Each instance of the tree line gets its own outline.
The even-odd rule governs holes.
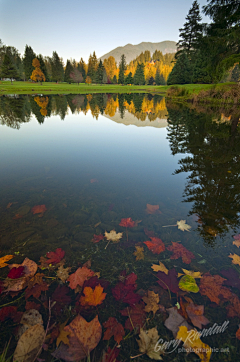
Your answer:
[[[207,0],[208,4],[203,7],[203,13],[211,18],[211,24],[206,24],[201,22],[202,20],[198,2],[195,0],[187,15],[183,28],[179,29],[180,33],[180,39],[177,45],[177,52],[175,56],[175,64],[167,80],[167,84],[210,83],[215,83],[228,80],[237,81],[240,79],[240,71],[239,67],[240,55],[240,1],[234,0]]]
[[[118,65],[113,55],[103,61],[98,59],[95,52],[90,55],[87,63],[81,58],[79,62],[74,59],[67,59],[66,64],[64,64],[63,60],[56,51],[53,51],[52,57],[36,54],[30,45],[26,45],[23,57],[14,46],[4,46],[0,39],[0,77],[26,81],[30,80],[35,81],[78,83],[84,82],[88,84],[92,83],[103,84],[153,84],[162,85],[166,84],[167,78],[173,67],[172,61],[174,58],[174,54],[167,54],[163,55],[161,51],[155,51],[151,56],[150,51],[145,51],[127,65],[124,53]]]

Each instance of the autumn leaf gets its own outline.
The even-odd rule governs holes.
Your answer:
[[[96,286],[94,290],[90,287],[85,287],[83,291],[83,292],[85,296],[81,296],[80,299],[80,304],[83,306],[96,306],[101,304],[105,298],[106,297],[106,293],[103,293],[103,289],[100,284],[99,286]]]
[[[230,268],[226,270],[221,270],[220,272],[223,276],[227,278],[229,280],[225,280],[223,284],[229,286],[236,288],[240,290],[240,278],[239,273],[235,270],[231,268]]]
[[[174,293],[179,293],[180,291],[179,287],[178,286],[178,282],[176,270],[174,268],[170,270],[169,271],[167,276],[164,272],[159,271],[157,274],[158,281],[157,282],[161,287]]]
[[[190,225],[186,224],[186,220],[179,220],[181,221],[177,221],[178,230],[179,229],[183,231],[190,231],[188,230],[192,227]]]
[[[131,306],[124,309],[125,310],[120,311],[121,315],[125,316],[129,317],[128,318],[125,323],[125,329],[129,329],[131,331],[134,329],[138,329],[139,331],[139,328],[143,327],[144,324],[146,319],[145,304],[140,302],[139,304],[135,304]]]
[[[177,259],[181,257],[183,262],[187,264],[189,264],[191,263],[191,259],[193,259],[195,258],[194,254],[186,249],[183,245],[176,242],[172,242],[172,246],[167,247],[168,250],[173,252],[173,255],[169,258],[172,259]]]
[[[142,298],[145,303],[146,303],[145,310],[146,312],[150,312],[152,311],[155,316],[156,311],[159,310],[159,304],[158,306],[159,300],[159,295],[155,293],[154,292],[149,290],[148,292],[148,296],[145,296]]]
[[[63,359],[70,362],[78,362],[85,358],[89,356],[90,352],[97,346],[101,338],[102,332],[102,328],[98,320],[98,315],[92,321],[88,322],[81,316],[77,315],[73,321],[69,325],[64,328],[65,331],[70,333],[68,336],[70,346],[63,344],[52,354],[55,358],[59,359]]]
[[[162,349],[158,343],[159,337],[158,332],[156,327],[149,330],[144,331],[141,327],[139,335],[140,340],[137,340],[139,347],[139,351],[142,353],[147,354],[149,358],[156,360],[162,360],[162,357],[160,356],[164,351],[163,347]],[[159,346],[158,351],[156,351],[156,345]]]
[[[83,287],[84,281],[88,279],[94,275],[94,272],[91,270],[85,267],[81,267],[83,268],[78,268],[75,273],[72,274],[68,277],[67,281],[71,282],[70,283],[69,285],[71,289],[75,289],[78,285]]]
[[[136,256],[136,261],[141,260],[145,259],[144,258],[144,248],[139,246],[135,246],[136,250],[136,251],[132,254]]]
[[[68,295],[67,294],[71,291],[68,286],[64,285],[58,285],[52,295],[52,300],[57,302],[53,308],[58,310],[62,309],[71,302],[71,297]],[[60,308],[57,307],[60,305]]]
[[[22,362],[31,362],[35,360],[39,352],[41,352],[43,341],[44,343],[45,336],[45,332],[43,327],[41,324],[37,324],[27,329],[21,336],[19,340],[13,356],[13,361]]]
[[[117,242],[115,243],[119,242],[122,237],[122,234],[124,233],[116,233],[116,231],[115,230],[111,230],[110,233],[107,233],[105,230],[105,238],[110,241]]]
[[[119,226],[126,227],[126,228],[130,228],[136,226],[135,222],[130,218],[125,218],[125,219],[123,218],[119,224]]]
[[[239,328],[236,333],[236,339],[237,337],[240,341],[240,325],[238,325],[238,329]]]
[[[195,354],[197,354],[200,358],[202,362],[209,362],[209,361],[211,357],[211,349],[208,345],[203,343],[200,339],[199,337],[200,333],[195,330],[188,331],[187,327],[185,326],[179,326],[179,331],[176,338],[183,341],[184,343],[184,347],[187,348],[191,348]],[[194,336],[195,337],[190,337],[190,335]]]
[[[113,336],[114,336],[114,340],[119,344],[123,338],[125,334],[125,332],[123,326],[115,319],[117,318],[109,317],[109,319],[105,322],[103,324],[104,328],[108,328],[107,329],[104,334],[103,340],[108,340]]]
[[[38,205],[34,206],[31,210],[31,212],[34,214],[40,214],[44,215],[43,214],[47,209],[45,205]]]
[[[64,329],[68,321],[67,319],[65,322],[59,325],[59,332],[56,343],[57,347],[58,347],[61,342],[62,342],[67,345],[69,346],[70,345],[69,341],[68,336],[70,333],[71,332],[67,331]]]
[[[236,265],[240,265],[240,256],[239,256],[236,254],[230,254],[229,257],[233,259],[232,262],[232,263]]]
[[[192,324],[200,329],[202,329],[202,325],[206,325],[210,322],[209,321],[203,314],[204,314],[204,306],[202,305],[193,305],[195,304],[191,301],[187,306],[186,309],[188,316],[191,320]]]
[[[42,291],[46,291],[48,290],[48,286],[46,282],[41,283],[43,284],[36,284],[31,288],[27,288],[25,292],[25,299],[27,300],[31,295],[36,298],[38,299],[40,296]]]
[[[231,304],[226,307],[227,311],[228,311],[227,316],[231,318],[237,317],[238,319],[240,316],[240,301],[238,297],[238,296],[233,293],[232,294],[230,300],[229,298],[230,303]]]
[[[224,299],[228,300],[230,299],[232,294],[230,290],[227,288],[222,286],[223,282],[227,279],[225,279],[218,275],[214,275],[214,276],[210,275],[210,273],[205,273],[207,274],[204,274],[200,281],[199,292],[200,290],[201,295],[206,295],[211,301],[217,303],[215,304],[219,304],[221,295]]]
[[[7,277],[11,279],[17,279],[23,276],[24,276],[24,266],[18,266],[20,267],[15,268],[17,267],[13,267],[8,274]]]
[[[172,307],[167,309],[166,309],[169,315],[169,317],[165,320],[164,324],[166,327],[167,328],[172,331],[174,337],[176,337],[177,334],[180,326],[186,326],[187,330],[191,328],[189,324],[187,322],[177,310],[177,308],[176,307]]]
[[[198,285],[197,285],[195,280],[192,276],[188,275],[184,275],[179,282],[179,288],[184,291],[196,293],[200,290],[199,289]]]
[[[38,273],[33,276],[28,276],[30,277],[26,278],[26,283],[28,287],[28,288],[32,288],[35,284],[41,284],[43,283],[43,279],[41,279],[45,276],[44,275],[43,273]]]
[[[141,298],[142,297],[134,292],[135,291],[137,286],[135,282],[136,282],[137,276],[134,272],[128,275],[127,276],[125,272],[124,271],[120,277],[122,281],[117,284],[112,290],[113,295],[116,300],[131,304],[135,304],[139,302]]]
[[[29,278],[33,277],[37,270],[37,265],[34,261],[27,258],[25,258],[22,264],[9,264],[9,268],[11,269],[15,268],[24,267],[24,276],[16,280],[5,280],[5,285],[7,288],[7,292],[11,291],[16,292],[20,291],[21,290],[26,287],[28,282]]]
[[[155,254],[159,254],[165,250],[165,246],[161,239],[156,237],[150,237],[151,241],[147,241],[143,243],[146,244],[149,250],[150,250]]]
[[[71,269],[70,267],[64,268],[63,265],[60,265],[57,271],[57,273],[56,273],[58,278],[64,283],[65,283],[69,276],[69,272]]]
[[[152,270],[156,272],[160,271],[164,272],[167,276],[168,274],[168,270],[163,263],[159,261],[159,265],[155,264],[153,264],[151,268],[154,269]]]
[[[9,264],[9,268],[11,269],[15,267],[16,268],[21,267],[19,266],[24,266],[24,269],[25,277],[28,276],[28,277],[32,276],[36,273],[37,269],[38,268],[36,263],[32,260],[26,257],[22,263],[23,264]]]
[[[153,205],[147,204],[146,206],[146,210],[145,210],[147,214],[162,214],[162,213],[159,209],[159,205]]]
[[[233,245],[236,245],[239,249],[240,243],[240,239],[235,239],[237,240],[233,241]]]
[[[189,271],[185,269],[182,268],[182,269],[185,274],[190,276],[194,278],[202,278],[202,273],[200,272]]]
[[[47,259],[48,257],[47,263],[50,264],[54,265],[59,263],[64,257],[65,255],[65,250],[64,252],[61,248],[57,248],[55,252],[48,252],[46,255]]]
[[[8,265],[8,264],[5,263],[10,260],[15,256],[11,255],[7,255],[5,256],[0,258],[0,268],[2,268]]]
[[[93,243],[97,243],[105,238],[104,237],[104,236],[100,234],[101,235],[96,235],[94,234],[92,241]]]

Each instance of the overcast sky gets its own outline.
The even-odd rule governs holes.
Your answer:
[[[26,44],[30,45],[36,54],[40,53],[45,56],[51,56],[54,50],[66,61],[67,58],[75,58],[78,62],[82,56],[87,63],[90,54],[95,50],[97,58],[119,46],[123,46],[129,43],[138,44],[144,41],[149,42],[158,42],[166,40],[178,41],[179,28],[183,26],[187,14],[194,0],[83,0],[43,0],[39,1],[33,0],[0,0],[0,37],[5,45],[15,46],[23,55]],[[208,0],[198,0],[200,6],[205,5]],[[204,22],[209,18],[203,17]]]

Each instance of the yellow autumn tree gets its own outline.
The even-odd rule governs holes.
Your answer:
[[[47,107],[49,99],[46,95],[46,97],[43,96],[43,97],[36,96],[38,97],[34,97],[34,101],[37,103],[40,108],[40,112],[42,114],[40,115],[47,116]]]
[[[42,85],[42,81],[45,81],[46,79],[44,74],[41,70],[40,67],[40,63],[38,59],[36,58],[34,58],[32,62],[32,64],[35,69],[33,71],[31,76],[30,77],[33,81],[37,82],[41,82]]]
[[[90,77],[88,76],[87,75],[85,82],[85,83],[89,84],[88,85],[92,83],[92,81]]]
[[[104,59],[103,64],[105,68],[107,75],[108,78],[112,80],[115,74],[117,77],[117,67],[115,58],[112,56],[111,56],[106,59]]]

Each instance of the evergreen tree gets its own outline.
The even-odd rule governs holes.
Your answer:
[[[112,81],[113,84],[117,84],[118,83],[116,75],[114,75]]]
[[[133,84],[133,79],[132,74],[130,71],[129,73],[126,77],[124,81],[124,82],[126,85],[129,84]]]
[[[87,76],[89,76],[94,84],[95,80],[96,82],[96,72],[98,65],[98,61],[96,55],[94,50],[93,55],[90,54],[90,55],[88,63],[88,69]]]
[[[168,77],[167,82],[168,85],[179,84],[187,84],[191,83],[191,79],[192,77],[191,72],[191,66],[188,58],[185,52],[178,57],[178,58],[171,72]]]
[[[155,81],[153,77],[150,77],[148,81],[149,86],[150,85],[152,85],[156,82]]]
[[[108,83],[108,79],[106,70],[104,67],[103,72],[103,78],[102,82],[103,84],[107,84]]]
[[[192,5],[191,9],[190,9],[186,19],[187,20],[184,25],[183,28],[179,29],[180,33],[180,38],[181,38],[177,44],[177,48],[176,59],[180,56],[182,52],[185,52],[190,59],[191,59],[191,52],[195,50],[202,34],[202,29],[203,27],[201,23],[200,25],[201,18],[200,14],[199,5],[197,1],[195,0]]]
[[[165,79],[162,73],[161,74],[158,68],[156,74],[155,79],[155,83],[158,85],[165,85],[166,83]]]
[[[26,45],[25,50],[25,51],[23,59],[24,70],[25,74],[25,78],[26,80],[30,79],[30,77],[34,68],[32,65],[32,60],[36,58],[36,55],[33,50],[30,46]]]
[[[208,59],[207,54],[204,54],[203,51],[199,51],[197,54],[195,63],[194,64],[192,79],[192,83],[196,83],[203,84],[207,83],[207,84],[211,83],[212,79],[211,75],[210,75],[207,67],[208,65]]]
[[[96,83],[101,84],[103,84],[103,76],[104,68],[101,58],[96,72]]]
[[[64,79],[64,70],[62,61],[58,55],[56,51],[54,51],[52,57],[52,80],[58,82],[62,82]]]
[[[133,83],[136,85],[144,85],[145,83],[144,68],[144,64],[142,63],[138,63],[136,71],[133,78]]]
[[[40,63],[40,67],[45,76],[46,81],[50,81],[48,73],[47,68],[42,55],[40,53],[37,57],[37,59],[38,59]]]
[[[66,82],[70,84],[72,81],[72,77],[71,79],[70,75],[74,70],[74,68],[70,61],[70,60],[67,59],[67,61],[64,74],[64,82]]]
[[[84,82],[86,78],[86,65],[83,59],[81,58],[79,63],[78,64],[77,68],[80,73],[82,74]]]
[[[124,84],[125,74],[124,75],[126,68],[126,58],[124,54],[122,54],[121,59],[119,65],[119,73],[118,84]]]
[[[11,60],[10,56],[6,53],[2,64],[1,71],[1,77],[4,78],[11,78],[11,85],[12,83],[12,79],[18,77],[18,74],[16,69],[12,61]]]

